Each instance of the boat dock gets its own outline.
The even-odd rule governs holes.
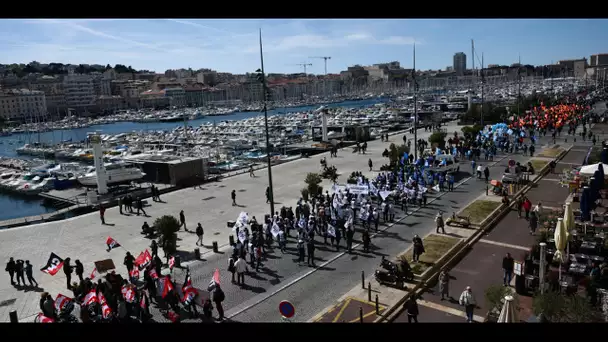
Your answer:
[[[38,223],[60,220],[67,218],[68,216],[67,214],[77,209],[85,207],[84,204],[75,204],[70,206],[60,209],[56,211],[39,215],[35,215],[26,217],[22,217],[0,221],[0,229],[16,227],[21,226]]]

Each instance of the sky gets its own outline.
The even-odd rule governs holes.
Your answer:
[[[608,20],[598,19],[554,20],[482,19],[332,19],[236,19],[232,20],[162,19],[1,19],[0,24],[0,64],[39,62],[44,63],[52,62],[78,64],[123,64],[139,70],[146,69],[161,73],[168,69],[190,68],[194,69],[209,68],[221,72],[242,73],[253,72],[260,67],[259,39],[258,34],[262,29],[265,72],[270,73],[296,73],[304,71],[302,63],[313,64],[307,67],[307,73],[324,74],[324,60],[310,57],[331,56],[326,65],[328,73],[337,73],[353,65],[367,65],[398,60],[403,68],[411,68],[413,61],[413,46],[416,45],[416,70],[442,69],[453,64],[453,53],[464,52],[467,56],[467,67],[471,66],[471,38],[476,42],[476,66],[480,65],[483,52],[484,64],[511,64],[517,62],[520,55],[522,64],[543,65],[563,59],[586,58],[593,54],[607,53],[605,45]]]

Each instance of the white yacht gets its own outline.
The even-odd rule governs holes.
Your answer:
[[[143,178],[146,174],[134,165],[123,163],[107,163],[105,167],[107,175],[107,184],[117,184],[129,182]],[[77,179],[80,184],[89,187],[93,187],[97,186],[97,176],[95,171],[95,167],[89,167],[84,175],[78,177]]]

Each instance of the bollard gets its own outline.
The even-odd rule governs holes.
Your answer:
[[[195,248],[194,251],[195,259],[199,260],[201,256],[200,251],[200,249],[199,248]]]
[[[489,187],[487,183],[486,184],[486,196],[488,196]]]
[[[371,302],[372,300],[372,293],[371,284],[372,283],[368,282],[368,301]]]
[[[363,323],[363,311],[362,307],[359,307],[359,315],[360,323]]]
[[[229,244],[232,246],[235,244],[234,237],[235,236],[231,235],[229,237]]]
[[[219,249],[218,248],[218,243],[215,241],[214,240],[212,244],[213,250],[214,253],[218,253]]]
[[[14,309],[13,311],[10,311],[9,315],[11,324],[12,323],[18,323],[18,318],[17,313]]]
[[[361,274],[362,288],[365,289],[365,280],[364,271],[362,271]]]
[[[376,294],[375,297],[375,303],[376,315],[379,315],[380,314],[379,301],[378,294]]]

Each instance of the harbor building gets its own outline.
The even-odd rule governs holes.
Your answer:
[[[581,78],[585,77],[585,71],[587,64],[586,58],[581,58],[583,59],[561,60],[557,64],[564,68],[565,77],[570,77]]]
[[[0,117],[11,121],[30,122],[34,122],[38,120],[43,120],[47,115],[47,109],[45,96],[44,92],[40,91],[23,89],[12,89],[0,91]]]
[[[169,98],[170,104],[170,106],[175,107],[184,107],[186,104],[186,97],[185,90],[181,87],[173,87],[169,88],[165,88],[164,90],[165,92],[165,96]]]
[[[64,87],[66,103],[69,108],[74,110],[77,112],[88,112],[95,104],[95,91],[93,79],[94,78],[89,75],[68,74],[64,79]]]
[[[459,52],[454,54],[453,59],[453,68],[457,75],[460,76],[464,75],[464,71],[466,70],[466,54],[462,52]]]
[[[165,108],[169,106],[170,102],[170,98],[165,95],[165,90],[157,91],[149,90],[140,94],[140,104],[142,108]]]
[[[603,53],[605,54],[601,54],[591,55],[590,57],[589,66],[592,67],[608,67],[608,53]]]

